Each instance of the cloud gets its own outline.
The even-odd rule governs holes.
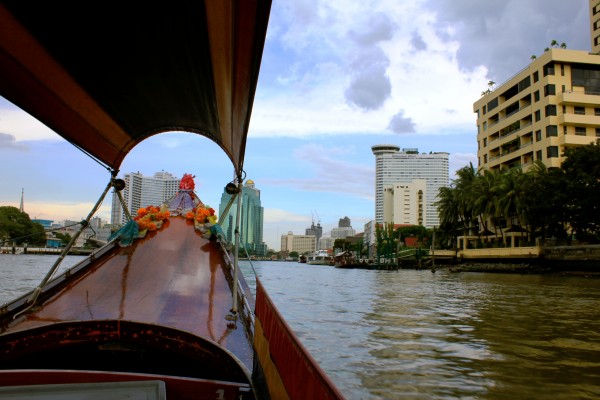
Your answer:
[[[349,30],[348,37],[350,38],[360,45],[367,47],[375,45],[382,41],[386,41],[392,39],[397,26],[390,18],[387,14],[379,12],[372,14],[367,14],[365,21],[361,25],[360,21],[355,20],[359,25],[359,30],[353,28]]]
[[[45,125],[21,110],[9,104],[4,100],[0,102],[0,131],[13,137],[16,141],[35,140],[62,140],[59,136]]]
[[[411,118],[404,117],[404,111],[400,110],[398,113],[393,116],[388,126],[391,131],[398,134],[407,133],[415,133],[415,125]]]
[[[411,40],[410,42],[413,48],[417,51],[426,51],[427,49],[427,44],[423,39],[417,30],[412,35]]]
[[[18,150],[26,150],[27,148],[26,146],[20,143],[16,142],[16,140],[14,136],[9,134],[3,133],[0,132],[0,149],[4,149],[8,148]]]
[[[509,78],[529,63],[531,55],[540,55],[554,38],[560,43],[565,42],[570,49],[589,50],[589,6],[587,0],[529,0],[525,1],[513,0],[490,2],[474,2],[470,0],[430,0],[424,5],[435,12],[440,34],[449,33],[448,39],[460,42],[460,47],[457,52],[457,60],[461,68],[471,70],[485,64],[489,71],[489,78],[501,82]]]
[[[457,179],[455,175],[456,171],[472,163],[476,169],[478,164],[476,154],[462,153],[453,153],[449,155],[449,180]]]
[[[312,143],[294,150],[293,157],[313,167],[313,173],[305,178],[289,178],[285,180],[285,184],[300,190],[315,192],[326,192],[350,195],[365,198],[373,198],[373,192],[372,184],[374,173],[374,167],[356,164],[351,161],[356,150],[352,147],[326,147],[316,143]]]

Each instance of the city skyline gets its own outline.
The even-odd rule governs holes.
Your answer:
[[[473,104],[492,80],[499,84],[527,66],[532,55],[541,55],[554,39],[573,50],[591,50],[588,1],[532,0],[525,2],[485,2],[474,8],[470,1],[416,1],[408,2],[387,1],[361,2],[274,2],[246,147],[245,172],[260,187],[264,210],[264,239],[270,248],[278,248],[280,236],[290,231],[300,235],[311,223],[313,210],[317,210],[324,233],[334,227],[340,217],[347,215],[358,233],[375,215],[374,193],[375,161],[370,146],[387,142],[405,148],[418,148],[420,152],[449,152],[450,179],[455,171],[471,162],[477,166],[477,130]],[[32,218],[80,220],[87,215],[110,178],[108,172],[78,150],[5,100],[0,98],[0,166],[3,172],[0,204],[18,207],[21,188],[25,188],[25,209]],[[197,176],[197,192],[204,202],[216,208],[224,186],[233,179],[233,167],[219,147],[198,135],[173,133],[152,137],[135,148],[121,165],[121,171],[138,171],[147,175],[163,169],[179,177],[188,172]],[[97,216],[110,220],[110,201],[105,201]]]

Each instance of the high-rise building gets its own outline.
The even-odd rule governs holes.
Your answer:
[[[350,219],[346,216],[344,218],[340,218],[338,223],[338,227],[351,227],[351,223]]]
[[[322,235],[322,227],[318,221],[316,225],[315,225],[314,221],[313,221],[310,227],[305,230],[305,235],[312,235],[317,237],[317,244]]]
[[[589,7],[590,23],[590,32],[592,53],[600,54],[600,0],[589,0],[590,9]]]
[[[526,169],[539,159],[548,167],[560,167],[563,160],[563,153],[566,148],[585,145],[595,142],[600,136],[600,55],[583,51],[552,48],[535,59],[524,69],[508,81],[502,84],[482,97],[474,103],[474,110],[477,114],[478,164],[480,168],[492,170],[503,169],[520,166]]]
[[[126,184],[121,193],[124,201],[130,213],[135,216],[139,208],[152,205],[157,206],[163,204],[177,193],[179,186],[180,179],[165,171],[155,173],[152,177],[144,175],[138,172],[126,173],[123,178]],[[127,222],[127,218],[116,193],[113,192],[111,215],[111,224],[122,224]]]
[[[439,224],[439,217],[435,204],[439,189],[449,185],[449,154],[445,152],[425,153],[419,154],[417,149],[404,149],[400,152],[400,146],[386,144],[371,146],[376,159],[375,192],[375,219],[376,223],[393,222],[384,220],[384,187],[399,184],[411,184],[414,180],[422,179],[426,181],[425,206],[425,212],[423,220],[423,226],[431,228]]]
[[[242,188],[241,199],[241,211],[240,242],[249,250],[254,252],[258,255],[266,255],[267,247],[263,240],[263,231],[264,209],[261,205],[260,194],[260,190],[255,188],[255,184],[253,180],[248,180]],[[232,243],[235,239],[235,226],[237,211],[237,202],[232,203],[226,216],[221,216],[225,209],[231,198],[230,194],[223,192],[219,208],[219,216],[223,218],[220,223],[226,238]]]
[[[590,0],[590,32],[593,52],[560,48],[551,48],[532,60],[529,65],[507,81],[489,91],[473,104],[474,111],[477,115],[478,164],[481,169],[497,170],[520,166],[525,170],[539,159],[548,167],[560,167],[564,158],[564,150],[569,147],[583,146],[597,141],[600,135],[600,0]]]

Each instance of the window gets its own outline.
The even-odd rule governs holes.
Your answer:
[[[586,136],[586,127],[575,127],[575,134],[581,136]]]
[[[484,121],[482,125],[483,125],[483,131],[486,131],[487,129],[487,121]]]
[[[552,63],[547,63],[543,68],[543,76],[554,75],[554,64]]]
[[[600,108],[595,108],[594,111],[594,115],[596,116],[600,116]]]
[[[596,137],[600,137],[600,128],[595,128],[595,131]]]
[[[548,84],[544,86],[544,96],[555,95],[555,85],[551,84]]]
[[[541,118],[541,114],[540,110],[536,110],[534,114],[535,122],[541,121],[540,120]]]
[[[487,145],[487,138],[484,138],[483,141],[483,146],[486,147]]]
[[[558,130],[556,125],[550,125],[546,127],[546,137],[557,136],[558,136]]]
[[[581,115],[585,115],[585,107],[579,106],[575,106],[574,109],[574,114]]]
[[[537,141],[541,141],[542,139],[542,135],[541,130],[537,130],[535,133],[536,142]]]
[[[560,66],[561,72],[561,76],[564,76],[565,75],[564,70],[564,64],[561,64]]]
[[[556,146],[549,146],[547,149],[547,158],[555,158],[559,156],[558,153],[558,147]]]
[[[540,95],[539,91],[535,91],[534,94],[534,98],[535,102],[538,102],[540,99]]]
[[[557,114],[556,105],[549,105],[545,106],[545,115],[546,117],[551,116],[556,116]]]
[[[533,79],[534,83],[538,82],[539,78],[539,72],[537,71],[536,70],[533,74]]]
[[[542,160],[542,150],[538,150],[536,153],[536,160]]]
[[[484,154],[484,163],[487,163],[488,161],[488,159],[487,154]]]

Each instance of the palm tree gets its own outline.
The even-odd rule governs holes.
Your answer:
[[[564,42],[562,42],[560,46],[561,49],[566,49],[567,47],[566,43]]]
[[[472,204],[472,191],[473,185],[477,177],[477,172],[472,163],[468,163],[470,164],[460,169],[456,172],[457,178],[455,181],[455,187],[457,191],[456,198],[457,204],[458,202],[459,211],[463,224],[463,234],[467,235],[467,228],[470,228],[472,219],[474,214]]]
[[[501,175],[501,181],[498,187],[499,193],[496,216],[504,218],[507,222],[507,224],[515,218],[517,219],[517,224],[522,226],[525,220],[526,200],[524,188],[524,184],[526,178],[521,168],[514,168],[509,170]]]
[[[489,170],[484,170],[482,174],[479,174],[474,182],[472,189],[473,213],[479,217],[481,229],[484,231],[488,231],[487,223],[489,218],[493,218],[496,211],[496,195],[498,180],[498,175],[495,171]]]
[[[553,47],[557,47],[558,46],[558,42],[556,40],[552,40],[550,44],[552,48]]]

